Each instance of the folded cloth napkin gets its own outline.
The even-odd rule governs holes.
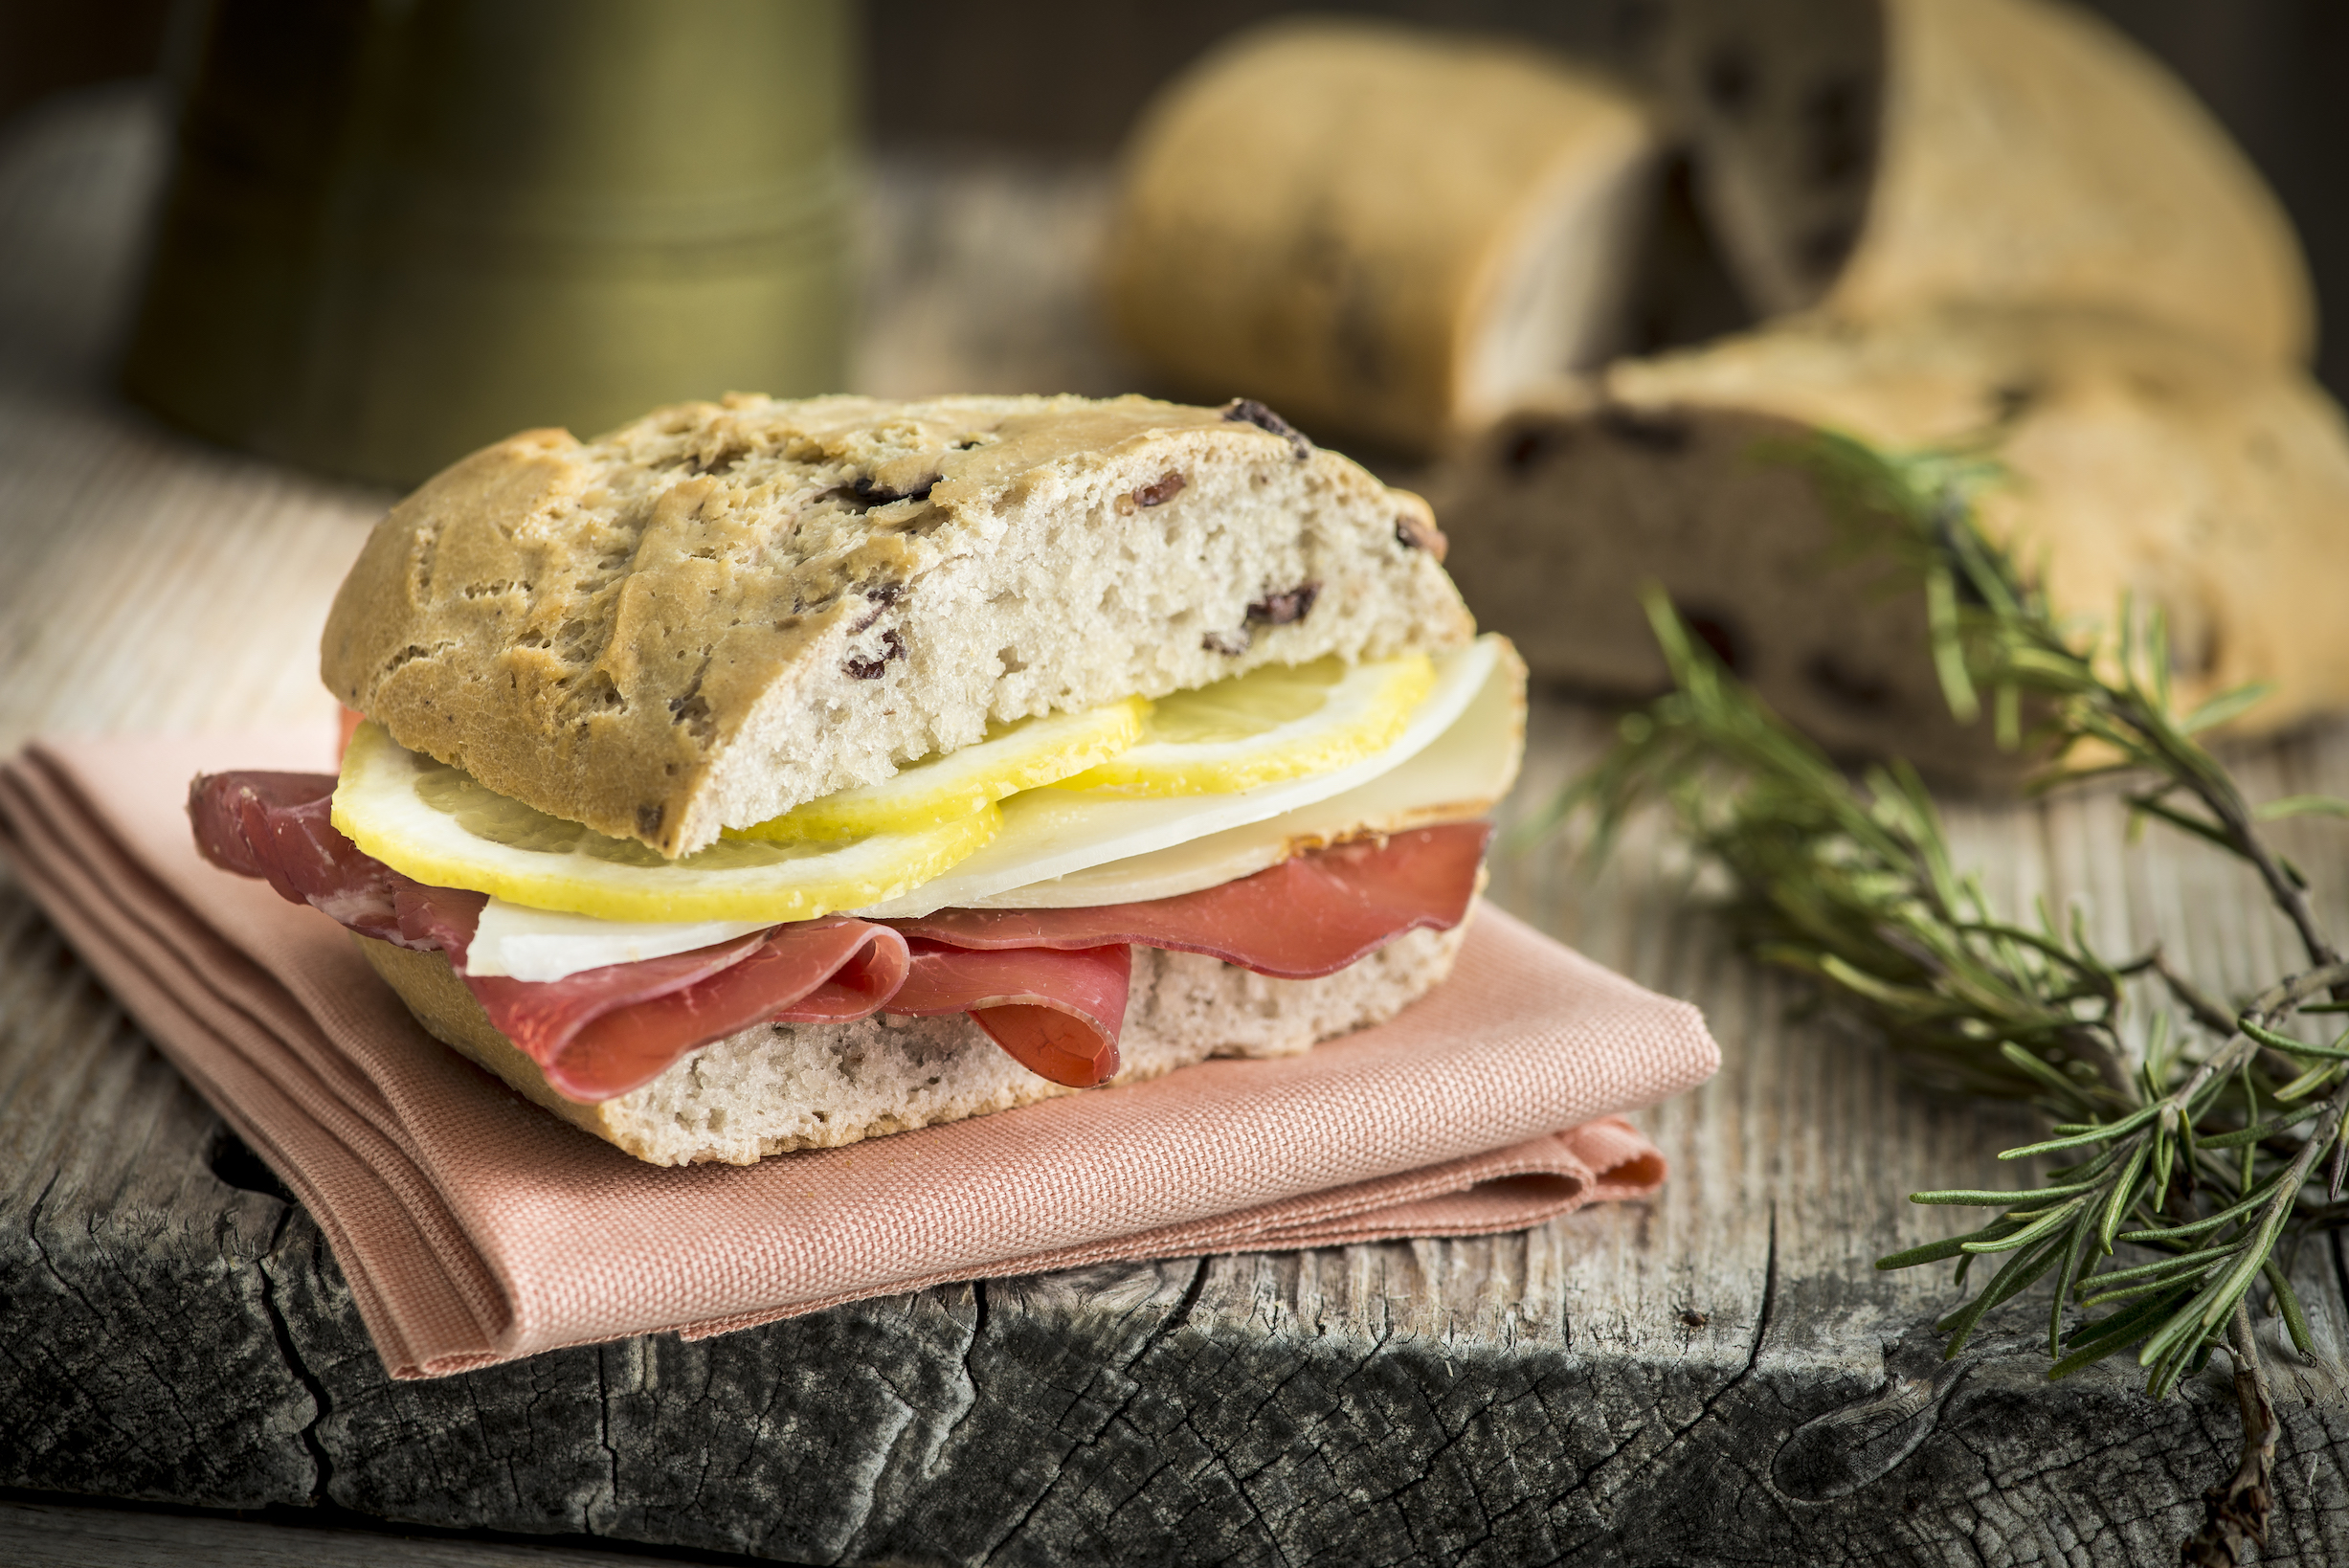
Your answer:
[[[40,742],[0,771],[0,851],[81,954],[173,1062],[300,1197],[328,1237],[385,1362],[395,1377],[434,1377],[554,1348],[668,1329],[694,1336],[930,1284],[1130,1259],[1517,1229],[1597,1200],[1646,1195],[1664,1180],[1664,1160],[1618,1113],[1703,1082],[1718,1058],[1695,1008],[1648,994],[1488,906],[1479,907],[1452,980],[1390,1022],[1287,1059],[1207,1062],[1160,1080],[748,1166],[650,1167],[535,1109],[422,1032],[331,920],[199,859],[182,807],[195,772],[328,767],[323,736],[280,734]]]

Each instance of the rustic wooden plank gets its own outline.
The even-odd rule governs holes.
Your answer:
[[[1950,1218],[1899,1201],[1918,1186],[2016,1179],[1993,1155],[2028,1131],[2023,1118],[1918,1092],[1866,1041],[1788,1016],[1786,987],[1735,958],[1691,894],[1685,855],[1648,823],[1595,879],[1559,844],[1495,865],[1495,899],[1650,985],[1702,1003],[1726,1052],[1717,1081],[1641,1118],[1675,1172],[1662,1195],[1510,1236],[1119,1266],[875,1301],[690,1346],[660,1335],[422,1384],[387,1380],[317,1232],[145,1045],[12,888],[0,900],[0,1484],[233,1508],[318,1502],[360,1518],[605,1537],[815,1561],[2114,1561],[2166,1557],[2232,1451],[2233,1403],[2218,1370],[2156,1408],[2116,1366],[2049,1388],[2028,1345],[2045,1309],[2022,1305],[1954,1369],[1924,1326],[1955,1301],[1942,1273],[1877,1274],[1872,1258],[1940,1232]],[[36,731],[325,721],[311,664],[325,599],[380,499],[302,480],[158,432],[107,401],[101,373],[136,183],[153,163],[134,104],[112,103],[38,125],[0,155],[0,746]],[[1085,260],[1100,230],[1098,170],[913,164],[889,170],[872,219],[877,300],[859,374],[875,391],[1124,389],[1131,375],[1086,327]],[[1952,832],[2002,898],[2082,900],[2115,952],[2161,939],[2214,989],[2243,990],[2292,958],[2246,879],[2161,836],[2125,853],[2114,801],[2093,795],[2035,808],[1957,804]],[[2273,1562],[2328,1560],[2349,1540],[2340,1460],[2349,1410],[2338,1371],[2349,1335],[2338,1249],[2311,1245],[2294,1266],[2327,1358],[2308,1364],[2272,1340],[2287,1426]],[[1605,716],[1550,700],[1537,706],[1519,804],[1544,797],[1605,739]],[[2261,794],[2349,787],[2349,729],[2334,728],[2237,759]],[[2308,823],[2286,840],[2349,908],[2338,830]],[[247,1551],[190,1543],[187,1561]]]
[[[1462,1557],[1483,1530],[1493,1560],[1817,1548],[1881,1524],[1890,1508],[1968,1527],[1919,1543],[1951,1548],[2032,1518],[2096,1519],[2146,1553],[2181,1523],[2174,1482],[2211,1472],[2232,1420],[2224,1389],[2208,1378],[2184,1400],[2149,1411],[2117,1371],[2048,1396],[2027,1356],[2011,1354],[1967,1369],[1890,1493],[1873,1487],[1805,1508],[1787,1490],[1832,1464],[1805,1445],[1780,1464],[1781,1436],[1801,1420],[1876,1397],[1890,1338],[1896,1375],[1932,1383],[1934,1346],[1913,1330],[1935,1293],[1923,1277],[1871,1278],[1866,1257],[1922,1232],[1881,1168],[1820,1181],[1803,1167],[1826,1156],[1750,1135],[1780,1115],[1873,1154],[1913,1144],[1918,1171],[1948,1178],[1953,1152],[1992,1175],[1973,1114],[1898,1087],[1876,1052],[1825,1032],[1784,1028],[1774,997],[1734,997],[1718,982],[1702,986],[1734,1054],[1722,1081],[1651,1122],[1689,1175],[1644,1214],[1610,1210],[1521,1236],[1107,1269],[853,1308],[699,1345],[648,1339],[422,1385],[386,1382],[313,1229],[296,1216],[265,1266],[290,1350],[325,1413],[311,1431],[329,1500],[384,1518],[594,1533],[814,1560],[982,1559],[1014,1534],[1040,1561],[1113,1537],[1175,1558],[1287,1554],[1370,1561],[1400,1540],[1423,1557]],[[2293,1451],[2313,1464],[2287,1514],[2312,1537],[2340,1512],[2326,1479],[2338,1410],[2293,1410]],[[2145,1481],[2117,1521],[2108,1491],[2116,1450]],[[1759,1236],[1763,1259],[1708,1256],[1741,1227]],[[2338,1344],[2339,1312],[2325,1280],[2302,1271]],[[1431,1512],[1452,1517],[1451,1547],[1421,1542]],[[1701,927],[1651,946],[1668,956],[1705,944]],[[1866,1138],[1854,1111],[1874,1109],[1894,1137]]]
[[[301,1438],[315,1410],[275,1339],[257,1264],[287,1210],[213,1179],[204,1158],[223,1131],[217,1120],[143,1041],[21,896],[6,888],[0,910],[0,1484],[250,1507],[307,1493],[313,1462]]]
[[[17,1502],[0,1502],[0,1559],[16,1568],[183,1568],[188,1564],[236,1563],[245,1568],[619,1568],[663,1560],[631,1554],[320,1528],[292,1528],[235,1519]]]

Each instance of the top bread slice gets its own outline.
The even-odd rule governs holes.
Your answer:
[[[1202,685],[1263,664],[1368,659],[1464,645],[1474,626],[1439,562],[1442,541],[1424,503],[1312,444],[1257,404],[1197,409],[1140,398],[955,397],[907,403],[842,396],[795,401],[740,396],[664,409],[587,444],[559,430],[525,433],[460,460],[405,500],[378,525],[338,594],[323,638],[322,675],[342,701],[384,724],[393,738],[536,808],[677,857],[818,795],[888,777],[905,762],[979,740],[990,724]]]

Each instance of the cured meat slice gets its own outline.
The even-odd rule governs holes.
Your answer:
[[[394,906],[395,888],[407,880],[366,854],[331,825],[330,813],[335,775],[298,773],[238,772],[195,777],[190,783],[188,808],[200,854],[223,869],[264,880],[290,902],[310,904],[347,927],[364,934],[407,945]]]
[[[394,903],[401,936],[410,947],[441,950],[460,975],[464,974],[469,946],[488,895],[471,891],[431,886],[392,873],[398,885],[394,890]]]
[[[1126,943],[1204,953],[1273,977],[1309,978],[1334,974],[1414,928],[1448,930],[1465,917],[1491,825],[1473,822],[1440,825],[1313,851],[1231,883],[1173,898],[1091,907],[1016,909],[943,909],[923,918],[889,922],[909,937],[969,949],[1085,949]]]
[[[580,1101],[601,1101],[641,1086],[696,1047],[765,1021],[802,1022],[844,1021],[870,1016],[900,989],[907,971],[907,944],[896,931],[851,918],[796,923],[694,952],[590,971],[551,983],[467,975],[466,983],[497,1027],[540,1066],[556,1091]]]
[[[918,940],[910,944],[911,963],[905,984],[887,1005],[887,1012],[925,1016],[966,1012],[1008,1053],[1037,1074],[1065,1086],[1089,1087],[1114,1077],[1119,1065],[1118,1038],[1124,1018],[1130,977],[1131,950],[1122,943],[1069,950],[1028,948],[973,951]]]

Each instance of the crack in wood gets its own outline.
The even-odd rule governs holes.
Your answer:
[[[620,1505],[620,1453],[611,1441],[610,1425],[612,1398],[608,1373],[609,1350],[599,1347],[594,1358],[596,1380],[596,1439],[609,1460],[609,1476],[606,1495],[608,1512],[615,1512]],[[583,1516],[582,1529],[593,1534],[596,1511],[591,1502]]]
[[[334,1462],[317,1434],[319,1426],[332,1407],[324,1385],[305,1364],[276,1297],[276,1285],[268,1261],[274,1257],[299,1209],[290,1203],[280,1216],[264,1255],[251,1266],[259,1272],[259,1294],[274,1341],[287,1370],[309,1395],[313,1405],[312,1415],[296,1435],[316,1467],[307,1501],[316,1503],[328,1497]]]
[[[974,1362],[987,1338],[989,1315],[987,1280],[972,1281],[974,1314],[973,1327],[958,1359],[966,1400],[938,1439],[926,1467],[926,1473],[935,1477],[942,1457],[979,1402],[979,1387]]]
[[[29,1208],[25,1227],[27,1239],[44,1272],[95,1321],[104,1316],[83,1288],[60,1270],[40,1234],[44,1210],[63,1172],[54,1171]],[[144,1455],[159,1454],[152,1432],[135,1429],[100,1411],[101,1421]],[[187,1427],[177,1390],[167,1385],[159,1391],[183,1418],[183,1427]],[[146,1359],[143,1351],[134,1351],[143,1361]]]
[[[1010,1541],[1018,1536],[1069,1472],[1069,1460],[1077,1450],[1091,1448],[1126,1416],[1145,1386],[1132,1373],[1178,1328],[1188,1320],[1203,1289],[1212,1257],[1200,1257],[1177,1305],[1145,1338],[1141,1347],[1117,1369],[1132,1385],[1120,1402],[1090,1435],[1081,1437],[1069,1455],[1063,1455],[1057,1470],[1008,1529],[978,1559],[982,1565],[991,1565]]]

